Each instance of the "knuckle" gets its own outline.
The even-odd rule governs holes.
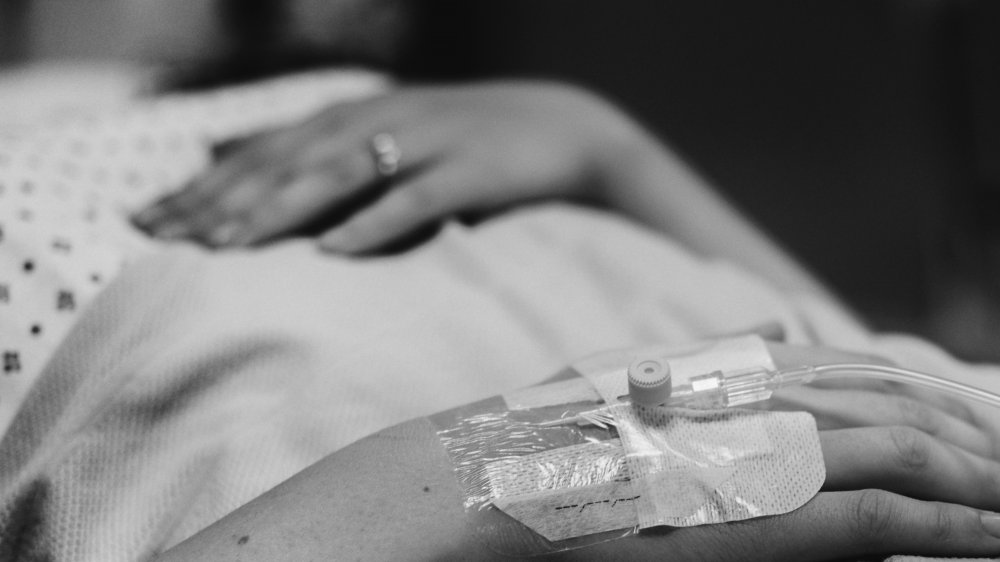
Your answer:
[[[853,496],[853,503],[850,507],[852,520],[855,537],[862,543],[868,545],[877,545],[883,543],[890,535],[897,513],[895,498],[886,491],[874,489],[861,490]]]
[[[956,531],[957,522],[953,516],[953,512],[943,506],[939,506],[935,511],[931,524],[931,528],[925,530],[928,539],[935,543],[945,543],[952,542],[958,534]]]
[[[978,421],[978,418],[974,409],[971,405],[959,400],[948,399],[946,403],[947,411],[957,418],[976,425]]]
[[[904,425],[914,427],[931,434],[937,434],[941,428],[941,421],[935,410],[923,403],[911,398],[900,398],[896,403],[902,421]]]
[[[353,154],[343,155],[334,159],[329,168],[328,181],[333,187],[343,189],[357,188],[370,182],[372,174],[368,169],[374,169],[375,163],[373,158],[365,152],[358,152]]]
[[[931,446],[929,436],[921,431],[912,427],[901,426],[888,428],[888,434],[893,447],[893,453],[894,459],[904,471],[911,473],[921,473],[927,469],[931,461]]]

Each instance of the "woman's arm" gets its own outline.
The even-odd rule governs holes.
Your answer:
[[[402,424],[367,437],[325,458],[164,555],[163,560],[301,560],[318,559],[339,560],[446,559],[450,557],[488,560],[495,557],[468,533],[459,488],[452,471],[451,463],[430,421],[423,419]]]
[[[304,124],[258,138],[178,194],[166,198],[135,217],[138,223],[159,236],[192,238],[220,246],[255,244],[286,233],[324,216],[331,221],[319,244],[329,251],[352,253],[373,250],[429,222],[462,213],[487,211],[543,198],[566,198],[590,201],[618,210],[672,236],[702,255],[727,259],[746,267],[783,289],[825,294],[824,286],[722,198],[671,151],[612,104],[579,88],[548,83],[497,82],[467,85],[401,88],[382,97],[334,106]],[[401,152],[399,171],[385,182],[375,167],[369,141],[380,132],[392,134]]]
[[[997,436],[948,409],[910,398],[867,388],[854,390],[839,386],[829,389],[807,389],[790,399],[824,405],[817,416],[828,477],[823,491],[799,509],[783,515],[723,524],[673,529],[653,528],[634,536],[550,556],[555,559],[636,560],[670,555],[671,560],[821,560],[898,553],[950,556],[984,556],[1000,554],[1000,516],[988,510],[1000,509],[1000,492],[993,483],[1000,467],[992,457]],[[449,459],[431,422],[423,418],[387,429],[336,452],[164,554],[160,560],[199,560],[410,559],[493,559],[501,557],[478,539],[462,506],[462,496]],[[799,361],[798,350],[778,351],[790,363]],[[919,427],[903,426],[903,417],[922,421]]]
[[[607,177],[600,183],[605,186],[601,197],[611,207],[617,209],[655,229],[665,232],[703,256],[721,258],[737,264],[769,281],[779,289],[817,294],[833,298],[828,289],[763,231],[730,203],[672,151],[640,128],[636,127],[633,136],[614,145],[602,155],[604,162],[602,168]]]

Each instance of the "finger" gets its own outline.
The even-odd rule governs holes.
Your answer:
[[[906,426],[914,428],[982,456],[993,458],[997,452],[992,434],[933,405],[904,396],[896,396],[864,391],[823,389],[796,387],[781,390],[772,397],[772,407],[784,410],[806,410],[813,414],[821,430],[884,426]]]
[[[255,201],[258,193],[266,193],[271,189],[288,181],[294,170],[307,167],[323,156],[328,145],[367,134],[367,129],[380,125],[390,116],[387,111],[376,111],[382,99],[348,101],[337,104],[298,125],[258,135],[231,155],[223,159],[184,189],[159,201],[134,217],[135,222],[147,230],[170,237],[190,234],[192,230],[197,234],[204,234],[202,225],[224,220],[226,214],[236,215],[239,211],[217,208],[216,199],[234,191],[236,202]]]
[[[340,155],[325,166],[304,171],[287,186],[274,190],[268,198],[246,209],[218,227],[210,236],[216,242],[237,246],[254,244],[293,230],[316,219],[357,196],[359,192],[373,187],[371,158],[362,151],[352,151]]]
[[[317,167],[330,167],[317,165],[317,144],[326,149],[332,142],[289,145],[280,148],[275,143],[270,151],[258,149],[235,156],[219,165],[205,177],[198,179],[181,192],[160,201],[152,208],[143,212],[158,216],[156,221],[143,225],[157,237],[166,238],[186,237],[202,241],[213,246],[227,245],[232,237],[240,230],[237,225],[245,221],[255,209],[266,207],[273,197],[295,182],[296,177]],[[330,154],[327,158],[339,164],[344,160],[335,149],[329,149]]]
[[[185,215],[177,220],[182,230],[182,235],[215,247],[228,245],[238,230],[237,226],[246,220],[248,215],[255,209],[266,207],[275,195],[294,182],[295,171],[287,166],[280,166],[272,169],[262,170],[246,176],[227,188],[216,193],[213,199],[204,200],[198,208],[187,211]]]
[[[792,560],[815,559],[840,559],[853,556],[903,554],[916,554],[930,556],[984,556],[1000,554],[1000,515],[984,513],[968,507],[951,504],[915,500],[880,490],[821,493],[804,507],[788,515],[782,526],[781,533],[773,534],[766,530],[762,542],[777,550],[771,559]]]
[[[393,188],[380,199],[342,224],[324,233],[319,241],[319,247],[325,251],[345,253],[358,253],[377,249],[400,238],[435,219],[444,217],[477,201],[474,189],[464,189],[474,178],[463,167],[446,164],[441,165]]]
[[[294,154],[287,154],[270,168],[232,179],[233,183],[217,192],[211,201],[206,201],[186,219],[190,235],[214,246],[250,244],[289,231],[360,190],[377,182],[378,178],[371,154],[363,141],[364,135],[349,129],[326,138],[318,137],[300,144]]]
[[[321,217],[325,222],[338,224],[383,193],[389,181],[378,169],[377,159],[373,153],[370,140],[363,135],[355,135],[350,144],[319,151],[328,153],[323,161],[300,165],[303,171],[288,187],[272,191],[271,198],[243,211],[243,216],[232,240],[236,244],[248,244],[260,241],[305,225]],[[435,135],[434,131],[418,125],[413,125],[391,138],[403,148],[397,177],[403,178],[425,167],[433,167],[447,144],[448,137]]]
[[[788,344],[768,341],[767,346],[777,368],[781,369],[837,363],[860,363],[884,365],[892,365],[891,361],[876,355],[853,352],[825,346],[808,346]]]
[[[628,559],[659,560],[669,551],[671,560],[682,561],[706,560],[751,562],[779,560],[815,561],[852,559],[899,554],[957,557],[982,557],[1000,555],[1000,515],[952,504],[915,500],[880,490],[864,490],[848,492],[823,492],[795,511],[782,515],[721,524],[672,529],[656,528],[644,530],[630,541]],[[612,541],[588,547],[587,553],[621,559],[622,545]]]
[[[136,224],[158,237],[171,238],[186,236],[200,227],[202,223],[209,222],[216,208],[216,200],[237,186],[244,192],[244,197],[250,197],[270,185],[287,170],[288,157],[283,155],[294,153],[302,140],[298,131],[288,130],[261,136],[212,167],[202,176],[194,179],[183,189],[161,199],[132,218]]]
[[[819,434],[827,471],[825,490],[853,490],[867,488],[880,488],[918,499],[952,502],[984,509],[1000,509],[1000,463],[975,454],[910,427],[894,426],[824,431]]]
[[[861,373],[859,376],[829,379],[811,382],[808,386],[820,389],[866,391],[870,393],[893,396],[904,396],[916,401],[922,402],[943,411],[954,417],[964,420],[977,427],[988,427],[994,425],[986,423],[971,404],[960,399],[954,398],[949,394],[943,392],[905,383],[867,378]]]
[[[979,417],[969,405],[942,393],[907,384],[876,379],[859,372],[858,376],[840,377],[813,382],[810,386],[823,388],[868,390],[893,395],[906,395],[933,405],[961,419],[980,426]],[[819,346],[800,346],[768,342],[768,348],[779,370],[788,368],[845,363],[856,363],[893,366],[891,360],[875,355],[857,353]]]

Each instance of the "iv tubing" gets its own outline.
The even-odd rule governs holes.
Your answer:
[[[959,398],[967,399],[1000,408],[1000,395],[968,385],[920,372],[894,367],[870,364],[826,364],[828,365],[807,366],[781,370],[778,374],[781,379],[779,387],[795,384],[802,384],[817,380],[826,380],[838,378],[870,378],[902,383],[937,391]]]
[[[965,399],[1000,408],[1000,395],[968,385],[920,372],[896,367],[870,364],[851,364],[845,363],[795,367],[775,371],[764,369],[752,369],[742,372],[726,374],[719,371],[692,378],[691,383],[675,387],[671,396],[663,405],[669,408],[722,409],[740,406],[769,399],[774,391],[784,387],[831,379],[875,379],[907,384],[940,392],[955,398]],[[615,425],[600,409],[571,417],[542,423],[542,427],[575,423],[585,425]]]
[[[774,391],[789,386],[836,378],[861,379],[877,379],[912,385],[944,393],[953,397],[971,400],[1000,408],[1000,395],[967,385],[924,373],[896,367],[868,364],[848,364],[844,363],[797,367],[779,370],[753,368],[743,371],[726,373],[719,371],[693,377],[687,383],[674,387],[664,406],[701,409],[721,409],[741,406],[769,399]]]

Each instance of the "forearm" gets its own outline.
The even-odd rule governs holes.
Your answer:
[[[296,560],[510,560],[489,548],[478,534],[462,506],[463,498],[450,461],[430,421],[421,418],[379,432],[334,453],[261,496],[157,558],[156,562],[238,560],[242,562]],[[714,534],[687,528],[595,544],[587,548],[555,554],[541,559],[576,560],[630,560],[657,559],[665,552],[671,552],[675,560],[694,560],[708,555],[720,560],[742,559],[738,549],[727,550],[725,536],[739,528],[719,528]]]
[[[487,560],[494,556],[473,540],[467,531],[461,496],[449,459],[429,421],[422,419],[405,423],[370,436],[329,456],[236,511],[165,554],[159,560],[225,560],[238,558],[245,562],[256,560],[356,559],[362,560],[473,558]]]
[[[806,269],[735,208],[675,154],[644,131],[638,129],[633,137],[608,153],[604,166],[605,174],[603,181],[607,186],[603,198],[609,205],[660,231],[667,233],[701,255],[727,259],[765,278],[781,289],[823,295],[832,299],[830,291]]]
[[[238,560],[242,562],[309,560],[500,560],[510,559],[490,549],[462,507],[462,497],[453,468],[431,422],[425,419],[408,422],[371,436],[334,453],[162,555],[157,562]],[[653,528],[632,536],[537,558],[547,560],[659,560],[666,555],[677,562],[712,559],[720,561],[825,560],[904,552],[944,555],[996,555],[1000,539],[985,531],[976,510],[944,503],[919,502],[870,488],[865,492],[823,492],[792,513],[774,517],[684,528]],[[824,441],[824,454],[847,460],[842,469],[856,479],[858,472],[849,460],[866,458],[828,451]],[[831,481],[842,480],[835,472],[830,474]],[[954,537],[953,541],[939,541],[945,535]]]
[[[799,410],[807,404],[819,411],[820,441],[826,463],[826,489],[794,511],[778,516],[683,528],[650,528],[636,535],[551,555],[547,559],[572,560],[645,560],[669,555],[672,560],[828,560],[901,552],[945,556],[993,556],[1000,551],[1000,516],[990,512],[1000,506],[1000,494],[987,485],[995,471],[993,430],[953,419],[943,409],[892,393],[835,386],[828,389],[803,387],[781,399]],[[334,453],[164,554],[160,561],[181,560],[303,560],[352,559],[395,560],[501,559],[490,549],[476,525],[478,519],[466,513],[455,470],[431,420],[419,419],[379,432]],[[770,345],[777,366],[866,361],[871,359],[831,350]],[[914,420],[934,420],[940,437],[922,433],[919,428],[901,428]],[[901,444],[926,456],[926,466],[914,467]],[[913,438],[900,442],[900,434]]]

